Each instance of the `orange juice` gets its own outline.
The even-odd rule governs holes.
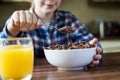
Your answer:
[[[31,47],[27,45],[8,45],[10,46],[6,46],[0,47],[0,73],[3,78],[8,79],[14,79],[18,80],[25,77],[29,75],[32,75],[33,67],[33,61],[34,57],[33,54],[34,56],[33,51],[33,47]]]

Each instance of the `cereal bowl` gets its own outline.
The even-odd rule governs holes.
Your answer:
[[[94,56],[96,52],[96,48],[94,47],[95,48],[91,48],[79,49],[74,49],[60,50],[50,50],[44,49],[45,56],[48,62],[52,65],[57,67],[59,71],[60,70],[79,70],[83,69],[86,65],[91,64],[89,63],[93,60],[93,56]]]

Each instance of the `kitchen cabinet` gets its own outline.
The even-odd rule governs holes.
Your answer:
[[[1,6],[8,5],[13,5],[26,6],[30,6],[30,1],[26,0],[0,0],[0,4]]]
[[[120,52],[120,40],[116,39],[117,40],[100,40],[101,45],[103,49],[103,53],[105,53],[116,52],[114,53]]]
[[[120,7],[120,0],[88,0],[88,4],[91,6],[93,6],[98,7],[96,6],[103,7]]]
[[[30,0],[0,0],[0,2],[30,2]]]
[[[120,3],[120,0],[88,0],[94,3]]]

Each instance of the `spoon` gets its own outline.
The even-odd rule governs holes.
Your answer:
[[[68,34],[69,36],[69,42],[72,43],[72,40],[70,36],[71,34],[72,33],[76,31],[76,29],[71,27],[72,26],[65,26],[59,29],[58,30],[62,33]]]

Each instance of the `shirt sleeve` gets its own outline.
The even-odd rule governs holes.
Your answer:
[[[88,31],[86,27],[80,23],[80,22],[75,16],[71,14],[72,18],[71,16],[72,20],[71,19],[72,23],[71,26],[77,30],[72,34],[73,41],[76,42],[84,41],[88,42],[95,38],[93,34],[89,32]],[[101,45],[99,41],[96,45],[96,46],[101,47]]]
[[[80,23],[80,22],[73,14],[72,17],[72,22],[71,26],[77,30],[72,34],[72,36],[74,40],[74,41],[81,42],[79,41],[84,41],[88,42],[92,40],[94,38],[93,34],[89,33],[86,27]]]

